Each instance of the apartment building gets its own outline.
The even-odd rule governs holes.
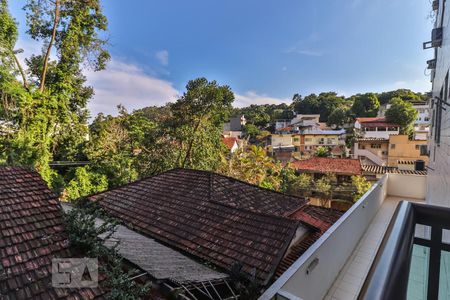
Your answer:
[[[402,168],[402,163],[399,164],[400,161],[407,165],[414,165],[414,162],[419,161],[423,161],[425,165],[428,165],[428,149],[426,140],[413,140],[409,139],[407,135],[399,135],[397,136],[390,136],[389,140],[388,161],[388,166],[393,167],[397,167]],[[413,162],[411,163],[404,163],[405,162]]]
[[[317,241],[260,297],[261,300],[276,299],[308,300],[319,299],[450,299],[450,159],[450,104],[449,93],[450,47],[450,31],[448,26],[450,19],[450,8],[446,0],[436,0],[431,3],[436,18],[431,40],[423,44],[425,49],[430,48],[434,50],[434,58],[428,62],[428,67],[431,71],[432,91],[430,139],[428,143],[429,155],[429,165],[427,172],[403,171],[385,174]]]
[[[371,118],[357,118],[354,125],[355,131],[355,135],[365,138],[381,138],[388,139],[390,135],[400,134],[399,133],[400,126],[389,122],[383,117],[375,117]]]
[[[359,138],[354,141],[354,147],[353,152],[354,158],[360,159],[364,165],[376,165],[383,166],[387,165],[388,158],[389,144],[389,139],[381,138],[375,138]]]

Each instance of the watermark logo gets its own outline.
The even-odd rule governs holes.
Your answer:
[[[96,288],[98,285],[98,258],[54,258],[52,261],[52,286],[56,288]]]

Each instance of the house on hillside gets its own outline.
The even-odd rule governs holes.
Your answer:
[[[230,152],[231,153],[233,153],[238,150],[239,146],[238,139],[234,137],[223,137],[222,140],[222,142],[227,148]]]
[[[353,154],[354,158],[361,160],[363,164],[368,165],[376,165],[383,166],[387,165],[388,158],[389,144],[389,139],[381,138],[358,138],[354,140]]]
[[[231,137],[240,138],[242,134],[243,128],[244,125],[245,127],[246,121],[245,117],[246,116],[243,115],[239,116],[231,117],[229,122],[225,123],[223,127],[223,131],[222,135],[226,137]]]
[[[325,147],[331,150],[337,146],[345,147],[345,129],[335,130],[325,127],[320,123],[318,122],[320,115],[299,115],[298,122],[292,125],[276,130],[271,136],[271,144],[270,151],[276,159],[283,161],[289,161],[294,158],[306,158],[310,157],[314,154],[318,147]]]
[[[374,117],[372,118],[356,118],[355,124],[354,126],[355,130],[355,134],[357,137],[368,138],[378,138],[389,139],[390,135],[399,135],[400,126],[386,121],[386,117]]]
[[[388,166],[393,167],[398,167],[404,169],[413,169],[414,171],[416,161],[424,161],[424,166],[428,166],[429,157],[428,156],[428,148],[426,140],[412,140],[406,135],[399,135],[397,136],[390,136],[389,141]],[[403,166],[399,165],[399,162],[404,162],[406,161],[413,162],[408,164],[413,166]]]
[[[338,183],[351,181],[351,176],[358,175],[362,175],[362,169],[360,161],[357,159],[340,158],[320,157],[313,157],[308,159],[296,161],[291,163],[291,167],[295,169],[298,173],[305,173],[312,174],[316,180],[325,175],[330,173],[335,175]]]

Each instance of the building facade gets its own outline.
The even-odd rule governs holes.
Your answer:
[[[388,166],[393,167],[399,167],[399,161],[410,161],[414,162],[420,160],[424,161],[426,166],[428,163],[428,155],[427,140],[410,140],[407,135],[399,135],[397,136],[390,136],[389,140],[388,161]]]
[[[400,126],[396,124],[388,123],[384,117],[376,117],[372,118],[357,118],[354,126],[355,130],[355,134],[359,137],[368,138],[381,138],[388,139],[390,135],[395,135],[399,134]]]
[[[448,104],[450,100],[449,95],[450,45],[450,31],[448,26],[450,19],[450,11],[448,2],[442,0],[438,0],[436,8],[436,18],[434,28],[435,35],[431,42],[432,50],[434,57],[428,64],[431,69],[432,94],[431,111],[431,126],[429,144],[430,155],[429,160],[427,198],[428,203],[450,207],[450,162],[449,158],[450,150],[450,110]]]

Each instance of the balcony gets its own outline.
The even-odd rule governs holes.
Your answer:
[[[386,174],[360,199],[315,243],[259,298],[262,300],[277,299],[305,300],[328,299],[357,299],[362,289],[378,250],[383,243],[383,239],[396,208],[402,201],[406,200],[415,203],[423,203],[426,195],[426,176],[395,174]],[[423,227],[417,230],[425,231]]]

